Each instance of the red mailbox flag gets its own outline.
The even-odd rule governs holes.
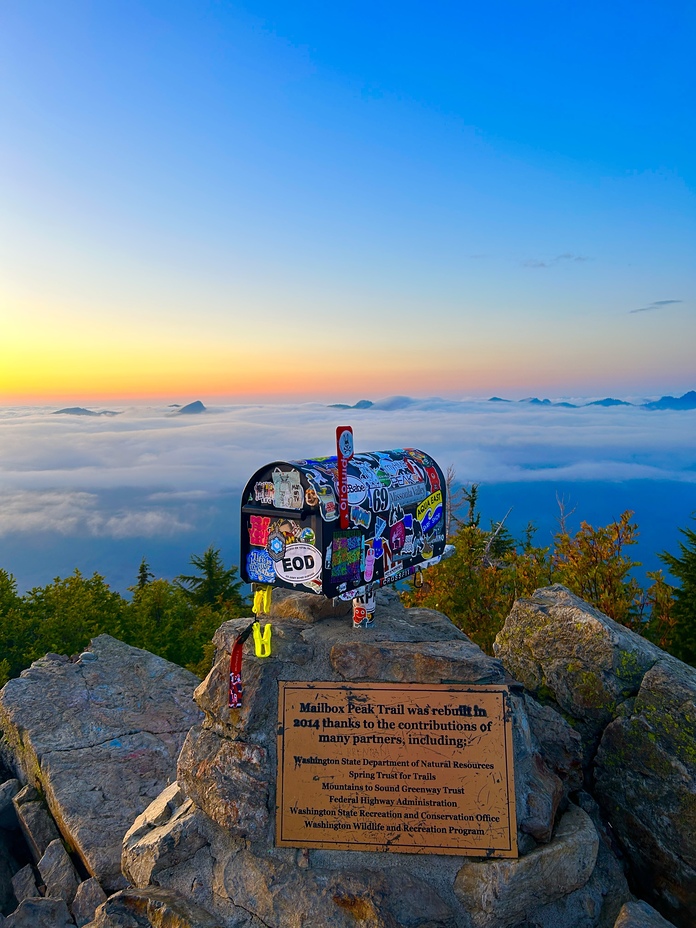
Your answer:
[[[348,461],[353,457],[354,449],[352,428],[348,426],[339,426],[336,430],[338,478],[340,528],[345,530],[350,528],[350,510],[348,498]]]

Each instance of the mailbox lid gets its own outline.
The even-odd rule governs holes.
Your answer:
[[[241,576],[248,582],[261,582],[289,588],[301,588],[333,597],[368,585],[394,582],[444,551],[446,540],[446,482],[443,472],[431,456],[417,449],[409,448],[355,454],[348,464],[348,499],[351,524],[349,530],[340,530],[338,500],[338,464],[336,456],[295,461],[276,461],[258,470],[247,483],[242,498]]]

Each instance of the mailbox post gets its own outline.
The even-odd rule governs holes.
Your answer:
[[[370,627],[374,611],[374,592],[378,587],[398,581],[444,559],[454,549],[446,543],[446,482],[442,471],[430,455],[412,448],[353,454],[351,444],[349,457],[336,456],[293,461],[275,461],[261,468],[247,482],[242,497],[240,574],[246,582],[309,592],[354,600],[354,618],[358,627]]]

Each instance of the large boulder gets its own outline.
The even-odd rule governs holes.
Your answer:
[[[217,630],[214,667],[194,695],[206,718],[189,733],[178,762],[178,786],[171,786],[139,816],[124,839],[122,871],[146,895],[157,885],[188,900],[229,928],[353,928],[356,924],[377,928],[461,928],[485,907],[488,864],[448,854],[390,854],[381,852],[275,847],[278,681],[500,684],[510,684],[520,860],[511,862],[522,874],[540,853],[546,861],[565,859],[563,877],[552,883],[553,863],[549,863],[542,893],[525,916],[551,928],[553,916],[584,911],[584,921],[565,921],[569,928],[610,928],[604,897],[615,896],[619,907],[629,896],[617,873],[618,867],[587,812],[568,804],[568,796],[582,784],[581,738],[556,711],[527,696],[506,673],[500,661],[487,656],[441,613],[424,609],[407,610],[392,596],[379,596],[376,629],[356,634],[349,618],[339,618],[329,608],[308,611],[304,602],[288,601],[284,617],[274,614],[272,657],[260,660],[247,645],[243,663],[244,700],[239,710],[228,707],[230,652],[249,619],[230,620]],[[480,873],[462,893],[454,890],[459,873]],[[98,915],[94,928],[113,924]]]
[[[596,784],[595,794],[605,810],[630,862],[632,881],[637,890],[671,921],[685,928],[693,927],[696,910],[696,670],[669,657],[654,665],[645,675],[632,707],[608,725],[601,740],[594,768]]]
[[[126,831],[135,819],[175,776],[176,760],[188,730],[202,717],[190,696],[199,679],[184,669],[146,651],[129,646],[103,634],[93,640],[88,651],[75,663],[52,655],[37,661],[0,691],[0,722],[17,777],[41,791],[65,841],[79,854],[89,872],[110,892],[126,885],[120,870],[121,843]]]
[[[562,711],[582,735],[587,777],[629,864],[629,880],[635,892],[646,898],[676,925],[692,928],[696,898],[696,671],[580,600],[561,585],[537,590],[531,598],[517,601],[496,641],[495,651],[505,666],[534,694]]]
[[[622,704],[638,693],[644,673],[665,654],[654,645],[608,617],[559,584],[537,590],[530,598],[517,600],[495,642],[493,650],[509,672],[530,692],[544,701],[552,701],[582,734],[589,764],[605,727],[620,713]]]
[[[591,818],[579,807],[571,806],[562,818],[550,843],[539,847],[524,857],[491,861],[471,862],[464,865],[455,879],[454,890],[470,914],[474,928],[512,928],[525,920],[527,913],[555,902],[572,893],[587,883],[595,867],[599,846],[599,839]]]

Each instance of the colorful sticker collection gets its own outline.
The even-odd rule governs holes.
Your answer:
[[[254,514],[246,515],[249,546],[245,567],[250,580],[262,583],[283,582],[335,596],[375,582],[393,582],[411,573],[414,566],[429,560],[445,544],[444,498],[440,472],[429,456],[414,449],[355,454],[348,464],[347,497],[350,515],[350,529],[339,530],[338,473],[336,457],[312,459],[275,466],[253,485],[246,502],[258,510],[267,506],[288,511],[288,516]],[[323,554],[316,545],[315,531],[305,524],[308,518],[321,514]],[[289,517],[294,510],[298,518]]]

